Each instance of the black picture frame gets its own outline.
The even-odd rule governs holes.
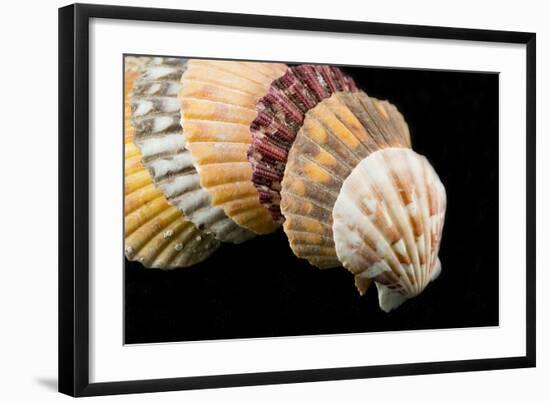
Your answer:
[[[536,272],[535,248],[536,240],[535,168],[536,162],[536,34],[532,33],[393,24],[195,11],[79,4],[59,8],[59,295],[59,391],[72,396],[86,396],[273,384],[395,376],[535,367],[536,361],[536,296],[535,292]],[[526,356],[516,357],[339,368],[171,378],[114,382],[89,383],[89,268],[88,264],[89,248],[89,151],[88,147],[89,43],[89,24],[91,18],[171,22],[212,25],[377,35],[525,44],[526,48],[526,149],[527,153],[526,276]]]

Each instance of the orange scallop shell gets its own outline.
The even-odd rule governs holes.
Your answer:
[[[200,177],[200,184],[211,196],[212,204],[223,209],[225,213],[239,225],[252,231],[257,234],[266,234],[275,230],[278,226],[269,213],[260,203],[257,191],[252,182],[252,169],[246,155],[251,141],[250,125],[257,115],[256,106],[258,100],[266,94],[272,82],[283,74],[287,68],[284,64],[229,61],[203,60],[189,60],[187,68],[181,79],[182,87],[180,94],[181,108],[181,123],[187,147],[192,156],[195,167]]]

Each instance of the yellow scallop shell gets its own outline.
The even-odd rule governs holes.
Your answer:
[[[202,186],[211,196],[212,204],[223,209],[225,213],[239,225],[252,231],[257,234],[268,234],[278,227],[267,210],[261,205],[257,191],[252,182],[252,168],[247,158],[247,153],[251,140],[250,125],[256,116],[256,103],[267,93],[272,82],[286,72],[286,66],[282,64],[207,60],[189,60],[186,70],[181,78],[182,88],[180,93],[181,111],[181,123],[187,148],[190,152]]]

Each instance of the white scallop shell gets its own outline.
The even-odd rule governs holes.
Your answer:
[[[186,145],[180,124],[180,107],[177,95],[181,88],[180,79],[186,68],[186,59],[154,58],[136,82],[132,96],[132,123],[136,129],[135,143],[140,149],[143,155],[143,163],[149,169],[156,185],[163,193],[171,204],[175,206],[200,229],[213,234],[221,241],[240,243],[254,236],[252,232],[241,227],[228,217],[222,208],[212,205],[211,195],[201,187],[198,175],[189,152],[185,147]]]
[[[333,210],[333,232],[337,256],[344,266],[355,275],[359,289],[369,280],[375,281],[378,289],[380,307],[387,312],[397,307],[404,301],[421,293],[430,281],[437,277],[441,268],[438,256],[444,222],[446,203],[445,189],[438,176],[426,158],[407,148],[387,148],[373,153],[361,161],[344,181]]]

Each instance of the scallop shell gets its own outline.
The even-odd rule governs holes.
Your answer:
[[[273,82],[268,93],[259,102],[257,106],[258,114],[251,126],[252,136],[252,142],[248,152],[248,158],[252,165],[253,171],[252,180],[260,195],[260,201],[269,211],[275,221],[282,223],[283,218],[280,209],[280,189],[289,150],[293,143],[297,133],[303,124],[306,113],[324,99],[329,97],[337,91],[357,91],[356,86],[352,78],[342,72],[339,68],[326,65],[300,65],[288,68],[284,75]]]
[[[337,255],[343,264],[359,280],[374,280],[378,289],[380,307],[387,312],[397,307],[404,301],[421,293],[430,281],[437,277],[441,268],[438,255],[442,234],[446,205],[445,189],[438,176],[426,158],[409,149],[390,148],[375,152],[360,162],[344,181],[333,210],[333,231]]]
[[[131,109],[130,96],[132,90],[136,80],[139,75],[140,66],[136,62],[133,57],[129,60],[125,59],[124,88],[124,139],[125,145],[132,142],[135,134],[135,131],[130,122]],[[126,146],[125,151],[126,153]]]
[[[332,230],[332,210],[343,182],[357,164],[368,155],[380,149],[388,147],[410,147],[410,140],[408,128],[402,116],[395,107],[386,101],[382,101],[368,97],[364,92],[347,93],[338,91],[309,111],[289,153],[282,184],[281,197],[281,211],[285,218],[284,229],[293,252],[299,257],[307,259],[310,263],[320,268],[336,267],[340,265],[334,245]]]
[[[198,173],[193,165],[190,153],[185,148],[185,142],[180,124],[180,108],[177,96],[181,88],[180,79],[186,68],[186,60],[174,58],[155,58],[144,70],[136,83],[132,96],[132,122],[136,130],[135,142],[143,154],[143,162],[153,176],[154,182],[171,204],[179,208],[188,219],[201,229],[214,235],[221,241],[240,243],[254,236],[252,232],[239,226],[230,219],[221,208],[212,205],[211,196],[200,186]]]
[[[272,82],[285,73],[287,67],[283,64],[204,60],[189,60],[187,69],[181,78],[182,88],[180,95],[182,116],[181,123],[187,145],[200,178],[200,184],[211,196],[212,204],[223,209],[225,213],[239,225],[252,231],[257,234],[264,234],[274,231],[278,226],[268,212],[260,203],[257,191],[252,182],[252,168],[247,158],[247,151],[251,141],[250,125],[257,115],[256,104],[267,93]]]
[[[141,154],[139,150],[132,142],[134,134],[134,130],[128,119],[131,111],[129,97],[134,81],[138,75],[137,69],[131,67],[126,70],[125,79],[125,200],[125,254],[128,259],[140,261],[144,266],[165,269],[189,266],[200,262],[206,258],[215,251],[219,244],[212,235],[202,233],[175,207],[170,205],[161,192],[154,186],[153,181],[148,171],[141,163]]]
[[[124,56],[124,67],[127,80],[128,78],[128,74],[137,74],[148,64],[152,61],[152,58],[147,56]],[[137,76],[133,77],[134,82]]]

